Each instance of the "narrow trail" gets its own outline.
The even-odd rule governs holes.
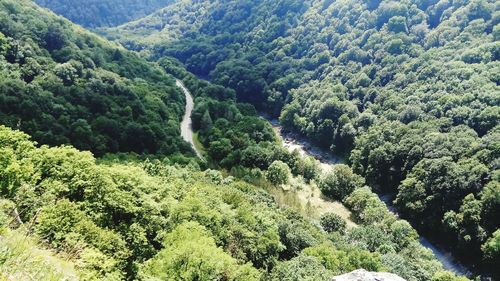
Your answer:
[[[192,95],[182,82],[182,81],[176,78],[176,86],[180,88],[183,92],[185,94],[186,100],[185,112],[181,124],[181,136],[186,142],[190,143],[197,156],[201,159],[205,159],[202,154],[195,146],[193,138],[194,134],[192,126],[192,120],[191,115],[194,108],[194,101]]]

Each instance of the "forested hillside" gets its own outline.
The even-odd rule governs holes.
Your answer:
[[[164,58],[153,64],[113,45],[26,1],[1,0],[0,12],[9,20],[0,23],[2,38],[1,122],[11,127],[0,126],[0,280],[62,280],[330,280],[332,276],[363,268],[373,271],[391,271],[412,281],[467,281],[443,269],[430,250],[421,246],[416,232],[409,223],[394,216],[362,180],[346,165],[335,166],[333,174],[320,181],[320,187],[343,191],[343,200],[352,211],[349,224],[336,213],[307,212],[299,205],[280,201],[281,186],[291,184],[313,188],[321,175],[316,161],[288,151],[281,146],[270,124],[259,116],[252,105],[237,103],[235,91],[197,79],[175,59]],[[205,147],[209,163],[175,153],[186,146],[179,138],[178,124],[183,102],[181,94],[173,85],[173,79],[167,72],[183,80],[196,97],[193,119],[201,144]],[[111,153],[99,158],[70,146],[47,146],[68,143],[96,154]],[[129,130],[130,125],[162,133],[150,136],[139,130]],[[227,170],[201,170],[200,164]],[[141,144],[159,143],[158,151]],[[37,144],[26,134],[12,128],[32,133]]]
[[[415,231],[406,221],[398,220],[368,188],[360,188],[345,199],[352,208],[359,226],[352,228],[345,228],[345,221],[334,214],[322,216],[320,225],[314,224],[295,209],[276,204],[274,198],[262,188],[271,186],[255,172],[245,178],[261,181],[260,188],[232,177],[224,177],[221,172],[213,170],[201,172],[195,161],[185,166],[174,165],[173,159],[137,161],[133,158],[110,157],[97,161],[89,152],[82,152],[70,147],[36,147],[26,134],[0,126],[0,280],[22,280],[26,276],[35,276],[45,280],[58,280],[65,278],[88,280],[329,280],[332,276],[362,268],[373,271],[392,271],[412,281],[467,281],[443,270],[430,251],[420,245]],[[38,250],[32,241],[42,241],[39,247],[48,247],[66,259],[51,257],[48,251]]]
[[[0,109],[0,123],[22,130],[32,135],[37,142],[50,145],[71,144],[80,149],[93,151],[98,156],[107,153],[125,152],[169,154],[180,152],[189,152],[189,146],[179,137],[179,123],[184,107],[184,96],[175,85],[175,80],[161,68],[140,58],[135,54],[104,40],[37,6],[30,1],[0,0],[0,7]]]
[[[129,48],[137,50],[154,59],[169,56],[177,58],[191,71],[203,77],[209,76],[212,82],[234,89],[238,100],[252,103],[259,108],[280,117],[282,125],[303,135],[335,153],[345,155],[355,172],[361,174],[378,192],[394,194],[395,204],[405,218],[409,219],[422,231],[444,243],[464,260],[490,272],[500,260],[498,248],[500,192],[498,165],[500,141],[499,129],[500,111],[499,66],[500,50],[500,4],[493,0],[453,1],[442,0],[424,1],[416,0],[394,1],[328,0],[294,1],[249,0],[245,1],[180,1],[146,18],[107,31],[108,37],[117,39]]]
[[[101,31],[138,54],[104,39],[40,7],[31,0],[0,0],[0,217],[0,280],[291,280],[325,280],[356,269],[393,272],[409,281],[468,281],[446,270],[419,240],[422,233],[450,249],[476,273],[500,278],[500,174],[498,170],[500,155],[500,4],[493,0],[382,0],[179,0],[143,19]],[[172,1],[38,1],[79,24],[91,27],[116,25],[157,9]],[[288,149],[269,122],[258,113],[279,117],[281,125],[345,160],[343,164],[323,166],[316,159]],[[194,96],[195,106],[191,117],[195,144],[204,157],[199,160],[180,136],[179,124],[186,99],[174,81],[179,78]],[[391,197],[402,219],[388,209],[377,193]],[[310,202],[317,197],[330,208],[313,209]]]
[[[171,0],[85,0],[34,0],[38,5],[50,9],[56,13],[69,19],[73,22],[89,28],[94,28],[110,26],[115,26],[146,16],[155,11],[166,6],[174,0]]]

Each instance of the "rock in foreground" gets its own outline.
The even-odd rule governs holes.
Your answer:
[[[406,280],[394,274],[390,273],[369,272],[363,269],[361,269],[339,276],[333,278],[332,281],[406,281]]]

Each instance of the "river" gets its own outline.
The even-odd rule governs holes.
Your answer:
[[[270,122],[275,132],[282,140],[283,146],[290,151],[297,150],[300,155],[313,157],[320,162],[320,166],[323,172],[331,170],[333,165],[346,162],[343,159],[313,145],[307,139],[295,134],[289,132],[285,132],[280,125],[278,120],[270,118],[264,114],[260,115]],[[445,269],[460,275],[471,275],[471,271],[463,265],[450,253],[442,248],[438,244],[433,243],[423,236],[419,236],[419,240],[422,246],[431,250],[435,256],[442,264]],[[194,101],[190,92],[180,80],[176,80],[176,85],[184,92],[186,99],[186,104],[185,113],[181,125],[181,134],[183,139],[191,145],[199,158],[203,159],[202,153],[198,151],[194,143],[191,115],[194,107]],[[311,203],[314,207],[328,211],[337,210],[346,220],[350,213],[340,203],[329,201],[313,191],[304,190],[296,194]],[[392,195],[379,195],[380,199],[384,202],[390,211],[399,217],[397,210],[392,203]]]
[[[471,276],[472,272],[465,266],[458,261],[452,254],[441,247],[437,244],[430,241],[424,236],[420,235],[419,238],[420,244],[426,248],[430,249],[438,260],[442,263],[443,267],[448,270],[457,274],[467,276]],[[393,200],[393,194],[378,194],[381,201],[385,203],[388,209],[397,216],[399,217],[398,211],[392,202]]]
[[[203,159],[202,153],[196,148],[193,138],[194,134],[192,126],[192,120],[191,116],[194,108],[194,101],[192,96],[189,90],[184,85],[181,80],[177,79],[176,82],[176,86],[180,88],[183,92],[185,96],[186,100],[185,112],[181,124],[181,135],[183,139],[191,145],[196,154],[199,158]]]
[[[311,144],[308,140],[296,134],[285,132],[280,125],[278,120],[269,118],[264,113],[261,117],[267,119],[272,125],[276,133],[283,141],[283,145],[290,151],[297,150],[301,156],[312,156],[320,162],[323,171],[327,171],[331,170],[332,165],[343,163],[344,159],[336,156]],[[460,275],[471,275],[471,271],[463,265],[449,252],[445,250],[438,245],[430,241],[425,236],[420,236],[419,240],[422,246],[431,250],[435,256],[442,264],[445,269]],[[385,203],[390,212],[399,217],[397,210],[393,205],[391,195],[379,195],[380,199]]]

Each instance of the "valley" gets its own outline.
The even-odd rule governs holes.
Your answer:
[[[0,249],[0,281],[48,280],[115,281],[143,280],[218,281],[328,281],[337,276],[387,276],[408,281],[491,281],[500,280],[500,4],[495,0],[131,0],[0,0]]]
[[[317,147],[315,145],[303,138],[294,139],[298,136],[288,132],[284,132],[278,120],[272,119],[268,121],[273,125],[276,132],[283,142],[283,146],[287,148],[290,152],[297,150],[300,155],[313,157],[320,162],[320,166],[323,171],[327,172],[331,170],[333,165],[344,162],[340,158]],[[342,209],[346,208],[340,202],[333,202],[330,200],[326,200],[319,190],[313,191],[310,186],[299,190],[293,191],[301,201],[304,206],[311,204],[313,208],[324,212],[333,210],[337,213],[340,213],[345,219],[350,221],[350,212]],[[425,237],[420,235],[419,240],[422,246],[431,250],[437,259],[443,264],[444,268],[458,274],[467,276],[472,272],[459,262],[452,254],[436,244],[431,242]],[[391,200],[391,196],[387,196],[379,195],[381,201],[385,203],[389,211],[399,217],[398,213]],[[355,227],[352,223],[348,226]]]

